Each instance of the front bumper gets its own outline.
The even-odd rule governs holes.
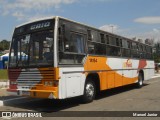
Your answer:
[[[58,96],[56,91],[46,90],[24,90],[16,89],[18,90],[14,89],[7,89],[8,94],[10,95],[19,96],[23,96],[35,98],[43,98],[54,99],[58,99]]]

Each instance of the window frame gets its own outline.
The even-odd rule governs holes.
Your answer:
[[[82,36],[83,37],[83,41],[84,53],[81,53],[69,51],[65,51],[65,43],[64,46],[64,50],[62,51],[58,51],[59,55],[58,56],[58,63],[61,67],[61,65],[65,65],[65,66],[69,65],[78,66],[76,65],[81,66],[83,65],[83,60],[82,58],[81,63],[77,63],[76,61],[78,61],[77,58],[78,57],[82,56],[84,58],[86,55],[87,51],[86,47],[87,43],[86,45],[87,37],[87,35],[83,33],[72,31],[70,31],[70,33],[69,38],[70,38],[69,42],[71,42],[71,37],[73,34]],[[68,59],[66,58],[60,60],[60,56],[68,56],[66,55],[71,55],[71,57],[75,58],[70,60],[72,61],[73,59],[73,62],[71,63],[64,63],[60,62],[61,60],[68,61]],[[64,40],[61,41],[64,42]]]

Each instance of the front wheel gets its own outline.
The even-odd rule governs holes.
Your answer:
[[[89,80],[87,81],[86,82],[84,90],[84,93],[82,97],[84,103],[88,103],[93,101],[95,97],[96,92],[95,83],[92,81]]]
[[[143,78],[141,73],[139,73],[138,79],[138,83],[135,85],[139,88],[141,88],[143,85]]]

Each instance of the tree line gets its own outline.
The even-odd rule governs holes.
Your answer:
[[[156,63],[160,63],[160,42],[158,42],[154,44],[154,49],[153,56],[154,60]]]

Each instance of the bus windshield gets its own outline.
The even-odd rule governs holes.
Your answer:
[[[12,42],[10,54],[10,60],[9,67],[35,67],[48,66],[52,66],[53,64],[53,32],[54,34],[53,30],[48,30],[44,31],[36,32],[30,34],[26,34],[14,36]]]

